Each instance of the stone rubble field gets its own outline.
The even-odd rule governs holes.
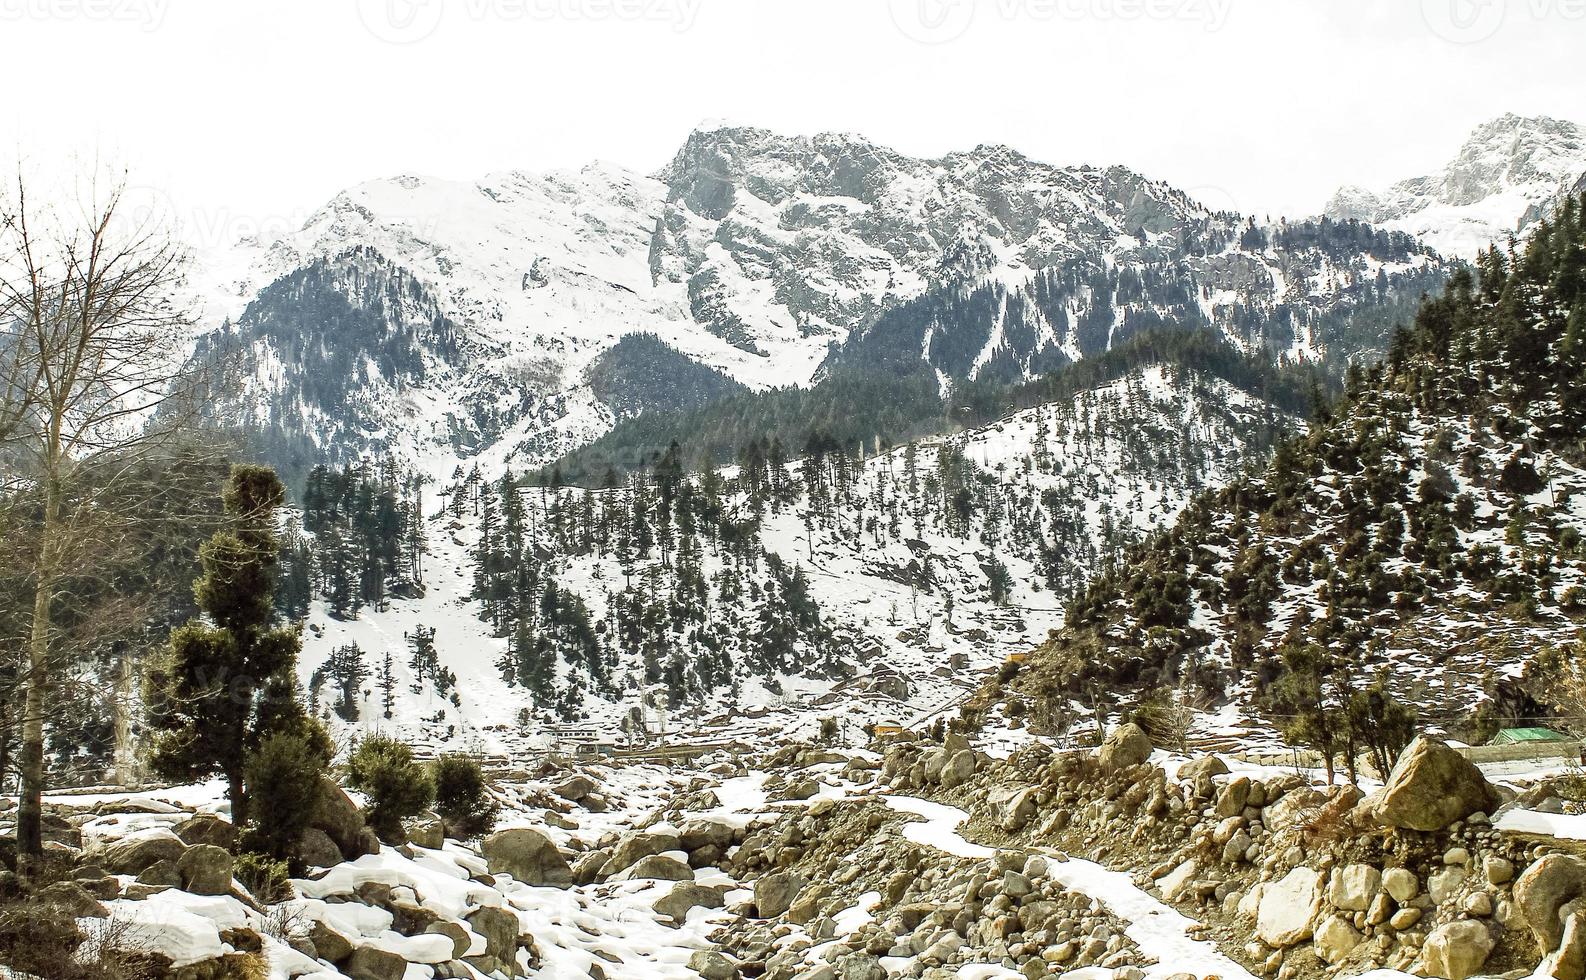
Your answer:
[[[1292,770],[1239,768],[1211,755],[1187,759],[1155,750],[1138,728],[1122,726],[1096,751],[1057,751],[1033,741],[998,759],[954,734],[940,743],[903,736],[870,752],[791,743],[752,760],[721,753],[685,767],[543,765],[526,779],[497,787],[508,816],[483,840],[459,842],[430,814],[408,823],[404,844],[381,843],[364,823],[358,801],[328,779],[299,850],[312,870],[291,882],[291,896],[254,896],[234,875],[231,829],[219,785],[50,798],[45,829],[61,876],[45,896],[72,916],[87,937],[136,949],[154,976],[191,980],[436,980],[442,978],[877,980],[1173,980],[1340,977],[1526,977],[1586,980],[1586,863],[1570,840],[1537,831],[1570,826],[1547,780],[1525,790],[1490,782],[1458,753],[1433,739],[1416,740],[1381,787],[1325,786]]]

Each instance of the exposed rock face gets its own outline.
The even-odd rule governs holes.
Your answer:
[[[481,846],[481,852],[485,858],[492,874],[505,873],[526,884],[566,887],[573,881],[570,865],[552,840],[538,831],[526,828],[514,828],[496,832],[486,837]]]
[[[1130,723],[1115,728],[1108,733],[1100,749],[1099,758],[1103,770],[1109,772],[1141,764],[1149,758],[1153,748],[1150,740],[1138,725]]]
[[[1476,250],[1525,230],[1552,211],[1548,206],[1586,173],[1586,130],[1575,123],[1543,117],[1521,117],[1511,114],[1486,122],[1472,132],[1458,154],[1440,172],[1404,180],[1379,193],[1356,187],[1341,188],[1324,210],[1333,219],[1355,219],[1417,235],[1443,253],[1470,259]]]
[[[1439,740],[1419,735],[1401,755],[1388,778],[1375,808],[1376,819],[1385,826],[1428,832],[1440,830],[1459,820],[1478,812],[1491,813],[1500,803],[1496,792],[1474,764]]]

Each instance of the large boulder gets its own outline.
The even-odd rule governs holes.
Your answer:
[[[571,871],[573,883],[580,886],[586,886],[598,881],[610,857],[610,853],[602,849],[596,849],[582,853],[572,865]]]
[[[790,872],[774,872],[763,876],[756,881],[754,889],[755,904],[758,918],[774,918],[788,911],[796,897],[806,883],[802,878]]]
[[[1328,901],[1337,908],[1346,911],[1366,911],[1382,884],[1382,874],[1376,867],[1364,864],[1351,864],[1337,869],[1332,873],[1328,887]]]
[[[328,868],[340,863],[344,857],[336,842],[320,828],[310,827],[304,830],[294,847],[295,856],[308,867]]]
[[[575,774],[553,789],[554,793],[562,798],[572,802],[581,802],[597,791],[598,785],[590,778],[581,774]]]
[[[1375,806],[1374,815],[1383,826],[1427,832],[1437,831],[1476,812],[1491,813],[1500,803],[1497,793],[1471,761],[1441,741],[1419,735],[1400,756],[1388,777]]]
[[[1286,948],[1311,938],[1317,911],[1321,901],[1320,877],[1315,870],[1303,866],[1292,869],[1282,880],[1266,883],[1262,889],[1257,917],[1257,931],[1260,939],[1268,945],[1278,948]]]
[[[76,881],[58,881],[40,890],[35,897],[38,902],[62,910],[68,918],[109,918],[109,910]]]
[[[1307,820],[1329,801],[1326,792],[1307,786],[1292,789],[1262,811],[1262,821],[1267,830],[1278,832],[1292,828]]]
[[[694,880],[694,871],[685,863],[665,854],[656,854],[645,857],[634,864],[628,871],[629,878],[674,881]]]
[[[341,787],[330,776],[322,776],[319,793],[309,825],[323,832],[335,843],[345,858],[352,860],[366,853],[366,842],[363,836],[365,828],[364,818],[356,805]]]
[[[684,824],[680,833],[680,845],[683,850],[691,853],[705,847],[716,847],[725,849],[731,846],[735,839],[736,832],[734,827],[725,823],[704,819],[697,819]]]
[[[944,788],[951,789],[968,781],[974,774],[976,767],[976,759],[973,749],[961,748],[948,754],[941,771],[941,784]]]
[[[407,962],[401,955],[371,946],[359,946],[340,967],[341,972],[351,980],[403,980],[407,969]]]
[[[1318,954],[1325,962],[1335,964],[1346,958],[1365,938],[1355,927],[1347,916],[1340,914],[1333,914],[1317,925],[1313,939],[1314,946]]]
[[[480,847],[491,874],[505,873],[526,884],[559,887],[568,887],[572,882],[572,873],[568,862],[552,840],[538,831],[528,828],[513,828],[496,832],[486,837]]]
[[[234,827],[228,820],[213,814],[198,814],[174,826],[174,832],[182,841],[190,846],[209,844],[230,850],[235,846],[236,832]]]
[[[631,867],[644,858],[670,851],[675,851],[683,848],[678,834],[655,832],[639,832],[627,836],[618,843],[604,869],[606,875],[615,874]]]
[[[1032,787],[1001,787],[992,791],[989,798],[992,817],[1006,832],[1016,832],[1024,828],[1037,813],[1036,790]]]
[[[1563,937],[1565,924],[1560,913],[1566,904],[1586,895],[1586,860],[1572,855],[1553,853],[1544,856],[1531,864],[1515,883],[1513,891],[1516,906],[1544,952],[1551,952],[1559,947]]]
[[[440,849],[444,847],[446,825],[440,816],[431,811],[426,811],[404,822],[404,830],[408,840],[413,845],[429,849]]]
[[[350,939],[321,920],[314,920],[307,937],[314,947],[318,957],[334,964],[342,963],[353,954],[355,947]]]
[[[88,852],[83,859],[88,863],[95,864],[114,874],[137,875],[161,861],[176,865],[189,848],[172,830],[160,827],[139,831],[98,846]]]
[[[689,969],[699,974],[702,980],[737,980],[741,975],[739,968],[722,953],[712,950],[699,950],[692,954],[688,962]]]
[[[506,909],[488,906],[483,906],[467,916],[466,920],[470,928],[484,938],[486,947],[483,954],[504,963],[515,960],[521,924],[516,914]]]
[[[213,844],[201,844],[191,848],[182,856],[177,865],[186,891],[198,895],[214,896],[228,894],[231,888],[233,869],[233,856],[226,850]]]
[[[1479,973],[1495,946],[1495,940],[1489,925],[1479,920],[1468,919],[1448,923],[1437,928],[1426,939],[1421,960],[1426,975],[1453,980],[1465,980]]]
[[[654,903],[655,911],[672,919],[675,925],[680,925],[686,920],[688,912],[693,908],[720,909],[724,903],[723,890],[719,887],[709,887],[689,882],[681,882],[673,886],[668,894]]]
[[[1149,738],[1139,726],[1132,722],[1113,729],[1108,733],[1099,750],[1099,759],[1102,769],[1109,772],[1141,764],[1149,758],[1153,748]]]

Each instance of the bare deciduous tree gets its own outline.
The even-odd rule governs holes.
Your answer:
[[[28,182],[19,175],[11,199],[0,203],[0,420],[0,477],[6,497],[25,500],[30,525],[23,550],[32,594],[20,674],[20,795],[17,831],[18,854],[29,859],[42,854],[40,819],[44,784],[45,712],[63,635],[56,620],[64,583],[136,539],[140,523],[162,495],[190,492],[147,474],[161,468],[204,397],[204,380],[183,367],[190,333],[188,317],[172,303],[182,272],[182,254],[164,228],[134,219],[125,203],[124,181],[92,182],[75,206],[38,207],[29,196]]]

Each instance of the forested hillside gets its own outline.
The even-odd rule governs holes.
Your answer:
[[[304,494],[305,556],[289,558],[289,582],[307,582],[311,598],[304,678],[321,712],[372,725],[389,709],[418,736],[444,739],[495,724],[515,730],[536,718],[620,718],[656,689],[674,709],[695,712],[822,694],[836,684],[896,672],[926,704],[1058,626],[1063,602],[1109,555],[1172,521],[1182,503],[1201,487],[1221,485],[1298,422],[1215,374],[1155,364],[992,424],[871,456],[820,436],[790,447],[775,439],[749,441],[727,467],[688,472],[675,446],[650,465],[599,489],[527,485],[510,473],[492,480],[473,470],[430,493],[421,595],[402,559],[412,546],[386,547],[369,531],[387,524],[407,542],[402,478],[318,472]]]
[[[1093,697],[1142,706],[1171,689],[1210,703],[1231,699],[1286,726],[1319,717],[1383,679],[1387,690],[1437,724],[1478,729],[1493,716],[1545,716],[1548,696],[1533,663],[1541,652],[1577,639],[1586,607],[1586,304],[1586,239],[1580,201],[1571,200],[1519,250],[1488,249],[1395,337],[1383,364],[1351,370],[1343,398],[1304,435],[1279,445],[1269,468],[1197,497],[1176,525],[1112,564],[1070,603],[1067,624],[1011,683],[1010,698],[1036,710],[1041,723],[1061,728]]]

